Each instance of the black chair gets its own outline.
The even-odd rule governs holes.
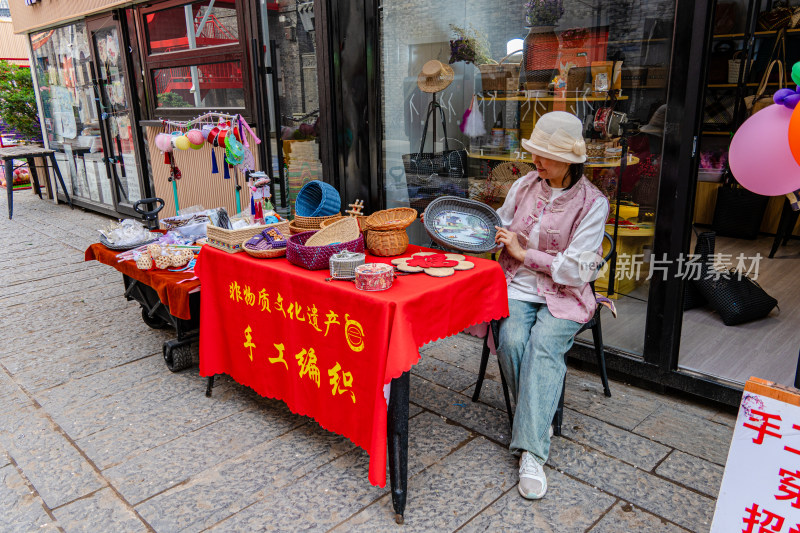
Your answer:
[[[768,257],[773,258],[783,240],[782,245],[786,246],[793,233],[794,226],[795,226],[800,215],[800,211],[794,211],[791,207],[789,200],[785,198],[779,223],[770,253]]]
[[[607,375],[601,325],[601,304],[597,304],[593,317],[581,327],[575,336],[591,328],[593,337],[598,368],[606,397],[611,396]],[[496,342],[499,337],[499,321],[492,320],[484,342],[478,378],[472,398],[472,402],[477,402],[480,394],[490,353],[488,342],[490,332]],[[559,403],[553,421],[553,435],[561,435],[561,429],[563,417],[563,409],[565,396],[566,380],[565,376]],[[501,369],[500,373],[502,385],[510,426],[513,426],[513,415],[511,407],[509,391],[505,377]],[[606,232],[603,238],[611,244],[609,250],[603,259],[603,263],[598,267],[598,271],[613,258],[615,251],[615,246],[612,236]],[[595,289],[594,280],[590,283],[593,293]]]

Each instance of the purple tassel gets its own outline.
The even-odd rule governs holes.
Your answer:
[[[229,165],[223,161],[224,173],[224,179],[228,180],[229,179],[230,179],[229,169]]]
[[[212,163],[212,169],[211,173],[214,174],[220,173],[219,172],[214,150],[212,149],[211,155]]]

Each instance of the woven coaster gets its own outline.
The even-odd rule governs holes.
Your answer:
[[[425,273],[431,276],[436,277],[446,277],[454,275],[455,271],[453,268],[425,268]]]

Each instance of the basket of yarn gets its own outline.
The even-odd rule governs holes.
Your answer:
[[[341,206],[341,199],[339,194],[335,187],[319,180],[313,180],[305,184],[298,193],[295,202],[295,214],[304,217],[321,217],[335,215],[339,213]]]
[[[309,270],[317,270],[328,269],[330,258],[335,254],[342,251],[348,251],[360,253],[364,252],[364,240],[363,236],[359,234],[358,238],[351,241],[321,246],[306,246],[306,242],[317,232],[311,231],[307,231],[289,237],[286,255],[288,262]]]

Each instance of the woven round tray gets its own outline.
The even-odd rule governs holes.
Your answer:
[[[302,233],[308,231],[313,231],[303,228],[297,226],[294,221],[293,221],[289,223],[289,229],[290,235],[292,235]]]
[[[426,208],[424,215],[424,224],[426,232],[436,242],[446,248],[466,252],[483,253],[491,251],[497,246],[495,242],[496,226],[502,225],[499,215],[490,207],[483,203],[463,198],[451,196],[444,196],[436,199]]]
[[[360,234],[358,223],[356,219],[351,217],[345,217],[321,229],[306,241],[306,246],[323,246],[336,243],[349,242],[357,239]]]
[[[419,213],[413,208],[400,207],[379,211],[374,213],[367,218],[368,229],[372,230],[385,231],[405,229],[415,221]]]
[[[151,232],[150,234],[152,238],[141,242],[127,245],[116,245],[109,243],[105,236],[101,234],[100,237],[100,243],[102,244],[111,250],[118,251],[125,251],[133,249],[149,244],[153,243],[159,239],[163,235],[160,233]]]
[[[362,216],[350,217],[348,218],[356,218],[358,222],[360,231],[363,233],[367,230],[367,225],[366,221],[369,216],[361,215]],[[327,227],[333,223],[344,218],[345,218],[344,214],[339,216],[327,219],[320,224],[320,229]]]
[[[316,217],[308,217],[296,215],[292,221],[297,228],[301,228],[307,231],[312,230],[316,230],[320,229],[320,224],[326,220],[342,216],[338,213],[330,216]]]
[[[286,248],[271,249],[265,250],[254,250],[247,247],[246,243],[249,239],[242,243],[242,249],[248,254],[254,257],[259,258],[275,258],[282,257],[286,255]]]

